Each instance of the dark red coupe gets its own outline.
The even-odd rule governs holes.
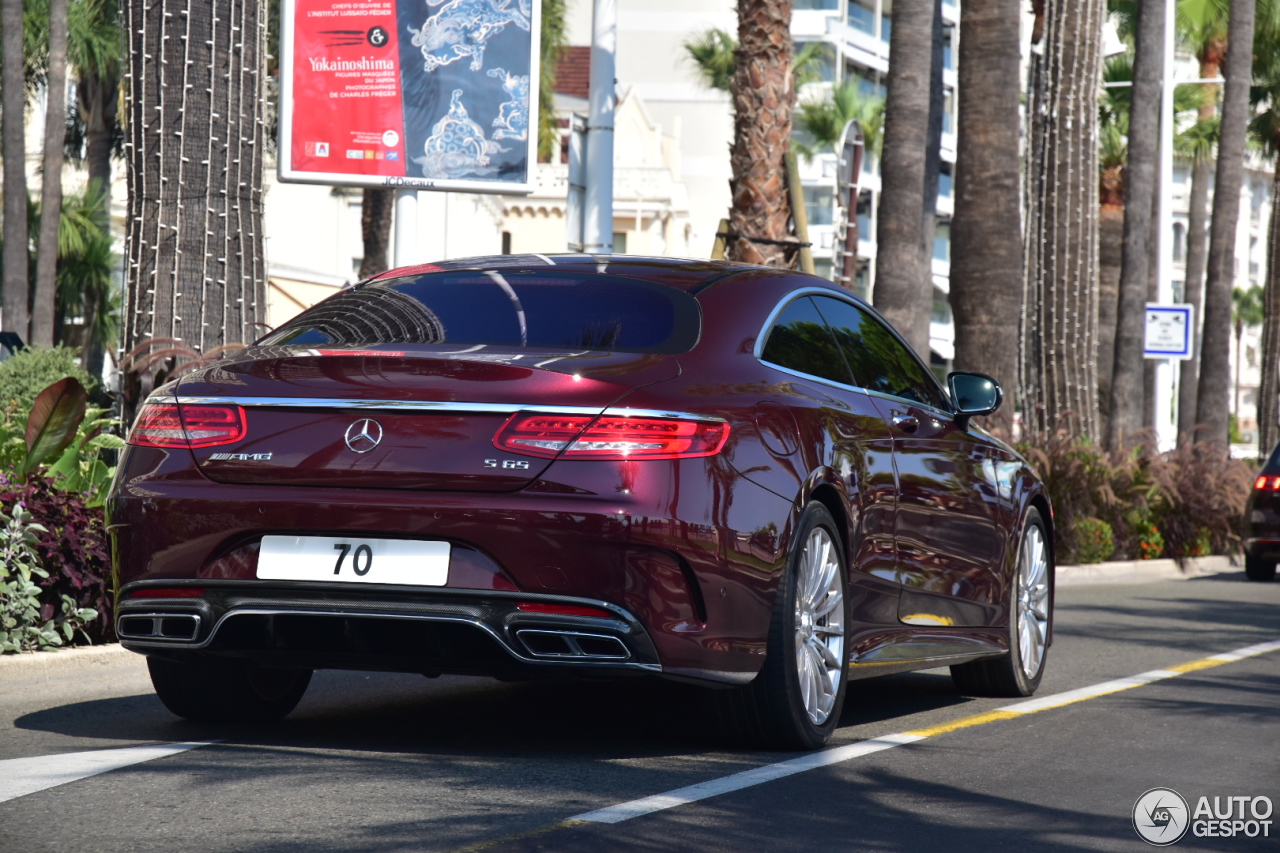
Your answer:
[[[708,686],[727,726],[758,742],[789,748],[819,747],[835,729],[850,679],[948,665],[959,689],[970,694],[1028,696],[1040,683],[1051,635],[1053,517],[1043,487],[1023,459],[972,421],[998,408],[1001,389],[986,375],[951,373],[947,389],[867,304],[811,275],[728,263],[610,256],[501,256],[396,270],[338,293],[237,355],[161,387],[147,399],[130,433],[109,506],[118,598],[117,630],[125,647],[146,654],[157,694],[176,715],[202,719],[262,720],[283,716],[295,707],[317,667],[503,677],[658,675]]]

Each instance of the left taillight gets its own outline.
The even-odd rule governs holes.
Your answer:
[[[495,434],[494,445],[500,449],[544,458],[587,459],[673,459],[711,456],[719,452],[727,440],[730,428],[727,423],[673,418],[559,415],[516,413]]]
[[[1276,491],[1280,491],[1280,476],[1258,476],[1255,482],[1254,489],[1260,491],[1265,490]]]
[[[242,407],[230,404],[208,404],[179,406],[175,404],[149,402],[144,405],[127,439],[128,443],[141,446],[201,448],[235,443],[243,439],[247,431],[246,415]]]

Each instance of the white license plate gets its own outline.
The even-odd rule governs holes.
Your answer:
[[[450,556],[449,542],[346,537],[287,536],[263,536],[256,575],[260,579],[442,586],[447,582]]]

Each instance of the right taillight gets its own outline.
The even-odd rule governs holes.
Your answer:
[[[235,443],[243,439],[247,431],[246,416],[242,406],[227,404],[206,404],[181,406],[164,403],[145,403],[127,439],[128,443],[141,446],[201,448]]]
[[[500,428],[493,442],[500,449],[547,458],[619,460],[630,459],[673,459],[710,456],[719,452],[728,438],[729,428],[727,423],[678,418],[603,416],[593,418],[588,416],[516,413]]]
[[[1263,475],[1257,477],[1254,488],[1257,490],[1263,490],[1280,491],[1280,476],[1269,476]]]

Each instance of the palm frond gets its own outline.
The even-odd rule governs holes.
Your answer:
[[[729,92],[737,61],[737,41],[733,36],[723,30],[711,28],[682,42],[687,58],[691,61],[701,82],[710,88],[725,92]]]

